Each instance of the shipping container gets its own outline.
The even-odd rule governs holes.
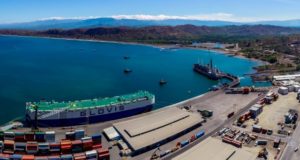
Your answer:
[[[0,153],[0,160],[9,160],[10,156],[11,155],[7,154]]]
[[[83,151],[82,141],[80,140],[76,140],[71,142],[72,146],[72,153],[78,153]]]
[[[45,142],[45,132],[35,132],[35,141],[40,142]]]
[[[46,143],[40,143],[38,144],[38,148],[39,154],[44,155],[48,155],[50,151],[50,147],[49,143],[45,142]]]
[[[260,133],[262,131],[262,127],[257,125],[253,125],[252,130],[253,132]]]
[[[14,152],[14,150],[15,142],[11,140],[4,140],[3,154],[4,153],[9,154],[13,154]]]
[[[278,89],[278,93],[282,94],[283,95],[287,95],[289,93],[289,89],[286,87],[281,87]]]
[[[85,153],[75,153],[77,154],[73,154],[73,159],[76,160],[86,160],[86,156]]]
[[[60,153],[61,152],[61,148],[60,143],[50,143],[50,151],[52,154],[55,153]]]
[[[68,140],[75,140],[75,132],[66,132],[65,136],[67,137],[64,137]]]
[[[100,134],[95,134],[93,135],[92,136],[93,144],[96,145],[97,144],[101,144],[102,142],[102,135]]]
[[[61,160],[60,156],[48,156],[48,160]]]
[[[87,151],[85,152],[86,158],[88,160],[97,160],[98,159],[98,155],[96,150],[90,150],[92,151]]]
[[[22,160],[22,155],[18,154],[14,154],[10,156],[10,160]]]
[[[15,142],[25,142],[25,133],[23,132],[15,132],[15,140],[14,138]]]
[[[104,153],[106,154],[99,155],[99,160],[110,160],[110,154],[108,153]]]
[[[34,155],[23,155],[22,158],[22,160],[34,160],[35,159]]]
[[[94,149],[93,148],[93,142],[90,138],[90,140],[86,140],[82,141],[83,146],[83,150],[86,151]]]
[[[15,148],[14,149],[16,153],[21,154],[25,154],[26,152],[26,143],[24,142],[16,142],[15,144]]]
[[[186,141],[182,141],[180,144],[180,147],[183,147],[189,144],[189,140],[184,140]]]
[[[34,141],[28,141],[26,145],[26,150],[27,154],[36,154],[38,151],[38,143]]]
[[[70,153],[71,151],[72,144],[70,140],[62,140],[60,144],[61,144],[61,152],[67,154],[65,153]]]
[[[79,140],[85,136],[85,131],[82,129],[77,129],[79,130],[75,130],[75,139],[78,140]]]
[[[98,156],[100,157],[100,155],[109,154],[109,150],[101,148],[102,149],[97,149]]]
[[[257,140],[256,143],[258,145],[267,145],[267,140]]]
[[[15,139],[15,135],[14,132],[4,132],[4,140],[14,140]]]
[[[32,132],[26,132],[25,135],[25,141],[35,141],[35,134]]]
[[[201,130],[203,131],[199,131],[199,132],[195,134],[195,136],[197,139],[205,135],[205,131]]]
[[[48,142],[55,142],[55,131],[49,131],[45,132],[45,141]]]
[[[61,155],[61,160],[73,160],[73,156],[70,154],[64,154],[66,155]]]
[[[48,160],[48,157],[46,156],[35,156],[35,160]]]

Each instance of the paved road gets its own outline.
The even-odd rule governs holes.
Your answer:
[[[285,149],[281,157],[281,160],[300,160],[300,151],[295,152],[294,150],[298,145],[299,147],[300,141],[300,124],[298,124],[296,129],[293,134],[288,141],[287,147]]]

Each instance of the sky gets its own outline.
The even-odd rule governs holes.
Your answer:
[[[160,20],[165,19],[189,19],[212,20],[238,21],[240,22],[269,20],[277,20],[300,19],[300,0],[0,0],[0,23],[6,23],[25,22],[39,20],[57,18],[55,19],[74,18],[82,19],[101,17],[127,18]]]

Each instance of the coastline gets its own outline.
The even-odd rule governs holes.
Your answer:
[[[119,44],[136,45],[147,46],[162,49],[171,49],[175,47],[177,48],[175,49],[189,49],[207,51],[212,51],[221,54],[223,54],[237,58],[246,59],[252,61],[258,62],[260,64],[264,64],[269,63],[258,59],[251,58],[248,58],[242,55],[235,55],[232,51],[228,51],[221,49],[211,49],[198,47],[182,46],[178,46],[174,44],[151,44],[135,42],[129,42],[115,41],[103,40],[91,39],[77,38],[57,37],[41,36],[21,35],[12,35],[0,34],[0,36],[4,36],[21,37],[39,38],[48,39],[62,40],[73,41],[89,42],[102,43],[110,43]],[[236,52],[239,53],[241,52]]]

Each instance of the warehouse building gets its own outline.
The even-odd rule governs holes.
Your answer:
[[[220,140],[211,137],[206,139],[202,142],[193,147],[185,152],[174,158],[171,160],[197,160],[201,159],[206,160],[256,160],[257,156],[258,153],[253,153],[241,148],[237,148],[231,145],[224,143]]]
[[[169,107],[152,112],[147,115],[137,118],[117,123],[113,125],[130,148],[132,150],[132,154],[135,155],[147,151],[174,139],[195,128],[200,126],[203,120],[200,114],[195,112],[191,112],[174,107]]]

